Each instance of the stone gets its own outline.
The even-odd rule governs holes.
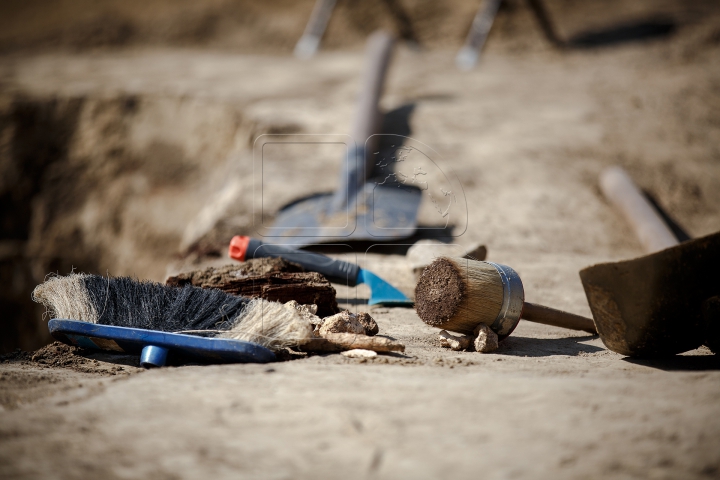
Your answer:
[[[318,328],[323,323],[323,319],[317,316],[318,307],[315,304],[301,305],[295,300],[288,301],[284,304],[295,309],[299,312],[301,316],[310,322],[314,327]]]
[[[474,337],[469,335],[454,335],[444,330],[439,331],[439,337],[441,346],[457,351],[466,350],[470,345]]]
[[[355,315],[346,310],[339,313],[325,318],[318,332],[321,337],[323,337],[331,333],[349,333],[365,335],[365,328],[358,320]]]
[[[370,358],[377,357],[378,354],[375,351],[363,349],[354,349],[341,352],[341,355],[351,358]]]
[[[476,351],[482,353],[489,353],[498,349],[499,342],[497,334],[491,330],[486,324],[479,324],[474,331],[475,336],[474,345]]]
[[[365,334],[369,336],[373,336],[379,333],[379,327],[376,322],[370,314],[366,312],[359,312],[356,316],[357,319],[364,328],[365,330]]]

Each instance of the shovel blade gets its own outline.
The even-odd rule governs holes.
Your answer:
[[[285,207],[278,213],[274,224],[264,236],[283,237],[284,243],[300,246],[321,243],[330,243],[342,241],[390,241],[410,237],[415,233],[417,226],[417,214],[421,199],[421,193],[419,189],[380,185],[368,183],[351,199],[347,208],[339,211],[333,210],[332,206],[333,194],[319,194],[293,203]]]
[[[638,357],[653,357],[673,355],[697,348],[702,345],[705,338],[705,301],[720,294],[720,275],[716,272],[720,261],[720,232],[681,244],[655,253],[631,260],[595,265],[581,270],[580,275],[598,332],[604,344],[610,349],[621,354]]]

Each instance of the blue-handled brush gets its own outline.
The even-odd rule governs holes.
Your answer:
[[[261,299],[252,299],[235,296],[216,289],[204,289],[188,285],[177,287],[123,277],[103,277],[95,275],[73,274],[66,276],[52,277],[33,290],[33,300],[46,306],[50,317],[49,329],[54,337],[63,342],[81,347],[141,353],[141,362],[146,366],[162,366],[168,353],[173,352],[206,362],[267,362],[274,358],[272,350],[301,345],[312,338],[313,327],[294,307]],[[192,336],[187,333],[211,337]]]
[[[307,270],[320,273],[332,282],[354,286],[365,283],[372,291],[368,303],[372,305],[403,306],[413,307],[413,302],[405,294],[380,277],[369,271],[361,268],[355,264],[331,258],[321,254],[302,251],[282,246],[265,244],[262,241],[245,236],[235,236],[231,241],[229,249],[229,256],[234,259],[240,261],[251,258],[280,257],[288,261],[298,264]]]

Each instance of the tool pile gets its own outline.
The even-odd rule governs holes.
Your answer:
[[[389,165],[375,161],[381,114],[379,103],[394,44],[393,36],[377,31],[368,41],[365,69],[347,157],[343,159],[338,190],[297,200],[277,212],[273,229],[277,244],[238,234],[230,242],[228,256],[241,264],[180,274],[168,278],[166,285],[132,279],[73,274],[63,277],[52,277],[35,289],[32,299],[47,306],[52,336],[73,345],[141,354],[142,365],[159,366],[174,360],[263,362],[315,353],[345,352],[346,356],[370,357],[379,353],[403,352],[406,346],[393,338],[378,335],[379,327],[370,315],[339,310],[333,283],[351,287],[365,283],[370,289],[369,306],[414,307],[420,320],[439,329],[439,344],[453,350],[494,351],[514,330],[521,319],[598,335],[608,348],[624,355],[641,356],[675,355],[706,344],[716,352],[720,343],[720,233],[679,244],[675,235],[625,172],[615,166],[601,175],[601,191],[620,210],[636,232],[649,255],[636,259],[587,267],[579,273],[594,319],[527,302],[521,277],[510,266],[484,261],[488,249],[476,243],[459,256],[440,255],[442,242],[421,240],[408,251],[408,267],[418,276],[413,299],[381,277],[357,265],[301,248],[336,241],[396,241],[416,235],[418,211],[424,189],[398,180],[398,174],[382,170]],[[334,2],[320,2],[297,53],[308,57],[316,48]],[[484,39],[500,1],[488,2],[486,14],[478,16],[473,28]],[[472,64],[482,41],[472,41],[476,53],[466,52],[465,64]],[[342,229],[333,223],[338,215],[348,218]]]
[[[120,277],[116,278],[79,274],[52,277],[35,289],[32,299],[46,306],[50,319],[49,329],[57,340],[76,346],[130,353],[141,353],[141,364],[148,367],[165,365],[168,354],[176,360],[262,362],[276,360],[273,354],[299,350],[306,352],[338,352],[357,349],[378,352],[403,352],[405,345],[390,338],[377,336],[380,328],[368,313],[353,314],[345,311],[323,318],[317,317],[317,305],[300,305],[294,300],[283,304],[259,298],[248,298],[228,294],[214,288],[203,289],[189,285],[178,287]]]
[[[426,268],[419,280],[415,295],[417,314],[427,324],[445,329],[440,333],[441,343],[455,350],[465,350],[474,342],[477,352],[492,349],[494,344],[492,336],[487,348],[485,326],[495,333],[500,341],[510,335],[521,318],[536,322],[598,334],[607,348],[624,355],[639,357],[652,357],[673,355],[695,349],[704,344],[717,354],[720,346],[720,280],[716,271],[720,261],[720,233],[680,243],[659,213],[620,167],[612,167],[602,173],[600,181],[602,191],[628,221],[649,254],[636,259],[587,267],[579,273],[593,316],[593,321],[580,316],[525,302],[522,284],[516,272],[509,267],[489,262],[479,262],[463,258],[439,258]],[[460,337],[448,334],[445,330],[461,333]]]

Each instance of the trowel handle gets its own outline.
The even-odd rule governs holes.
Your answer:
[[[585,331],[597,336],[597,332],[594,323],[591,319],[570,313],[535,304],[524,302],[521,318],[525,320],[563,328]]]
[[[336,283],[346,284],[351,287],[356,285],[360,267],[355,264],[331,258],[322,254],[303,251],[280,245],[266,244],[259,240],[244,236],[235,236],[231,241],[229,249],[229,256],[235,260],[242,261],[252,258],[282,258],[288,261],[299,265],[307,270],[322,274],[329,280]]]

